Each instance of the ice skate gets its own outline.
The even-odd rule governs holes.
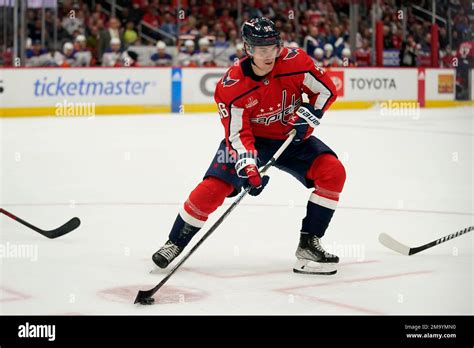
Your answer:
[[[164,269],[182,252],[183,248],[181,248],[169,240],[168,240],[163,247],[162,247],[156,252],[154,254],[152,258],[154,263],[159,267]]]
[[[298,259],[293,269],[294,273],[316,274],[329,275],[337,273],[336,265],[339,261],[339,257],[325,251],[320,243],[320,239],[316,236],[302,233],[300,237],[300,241],[295,254]]]

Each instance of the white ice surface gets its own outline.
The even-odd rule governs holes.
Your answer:
[[[407,245],[418,246],[473,224],[473,113],[471,108],[423,109],[420,116],[383,116],[379,110],[347,111],[329,111],[315,133],[338,153],[347,170],[347,180],[339,207],[323,240],[328,250],[339,254],[342,261],[336,276],[297,275],[292,272],[301,221],[310,192],[288,175],[276,169],[272,170],[270,183],[260,197],[248,197],[157,294],[155,306],[132,305],[137,290],[153,287],[165,273],[148,274],[153,267],[150,257],[166,240],[170,228],[183,201],[198,182],[207,168],[223,133],[218,116],[199,114],[173,115],[113,116],[90,118],[33,118],[1,119],[1,206],[44,229],[53,229],[75,215],[83,222],[79,229],[57,240],[49,240],[4,216],[0,216],[1,236],[0,313],[7,314],[473,314],[473,240],[471,233],[411,257],[396,254],[377,243],[378,234],[385,231]],[[210,226],[231,203],[229,198],[205,226]],[[26,246],[32,247],[31,254],[16,258],[13,251]]]

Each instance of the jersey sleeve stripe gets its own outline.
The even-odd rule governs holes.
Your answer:
[[[236,150],[238,154],[246,153],[247,150],[241,140],[240,136],[240,132],[243,127],[243,114],[244,110],[243,108],[231,107],[230,111],[232,116],[230,120],[229,131],[229,141],[232,146],[232,148]]]
[[[330,88],[329,88],[311,72],[307,72],[304,76],[303,84],[308,88],[314,93],[320,93],[318,97],[314,106],[315,108],[323,110],[330,99],[333,95]]]

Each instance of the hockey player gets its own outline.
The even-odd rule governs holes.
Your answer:
[[[121,48],[121,42],[119,38],[112,38],[110,41],[110,48],[106,50],[107,51],[103,54],[102,61],[102,66],[111,67],[116,67],[121,65],[121,59],[123,52]]]
[[[324,52],[323,63],[323,67],[336,67],[338,66],[337,61],[337,57],[334,53],[334,48],[332,44],[328,43],[326,43],[323,48]]]
[[[313,56],[313,60],[318,67],[322,67],[324,64],[324,50],[318,47],[314,49]]]
[[[172,66],[172,56],[166,52],[166,43],[163,41],[158,41],[156,45],[157,51],[152,55],[151,55],[150,59],[156,67],[157,66]]]
[[[87,66],[87,67],[91,65],[92,57],[92,55],[89,49],[87,48],[86,43],[86,39],[84,35],[78,35],[75,39],[74,43],[74,47],[75,55],[76,59],[75,66]]]
[[[193,40],[187,39],[184,44],[185,48],[178,55],[178,62],[180,66],[185,67],[195,67],[198,65],[197,60],[197,55],[195,49],[195,44]]]
[[[216,66],[215,62],[213,60],[213,54],[210,49],[210,40],[205,37],[201,38],[200,38],[198,42],[199,50],[196,54],[196,60],[199,66],[203,66],[208,67]]]
[[[273,22],[266,18],[256,18],[244,23],[242,27],[242,35],[247,56],[230,68],[218,82],[215,91],[215,99],[226,134],[201,183],[192,191],[178,215],[171,230],[168,241],[151,257],[157,266],[165,268],[180,254],[193,237],[203,226],[211,213],[221,206],[225,198],[235,196],[243,186],[250,185],[249,194],[257,196],[268,182],[268,176],[261,177],[257,168],[269,160],[284,141],[291,130],[296,128],[297,134],[290,145],[276,162],[276,167],[290,174],[308,188],[313,190],[307,204],[306,215],[302,222],[300,240],[296,252],[297,261],[293,271],[302,273],[327,274],[336,274],[335,265],[340,258],[325,251],[320,242],[326,231],[336,208],[345,180],[345,169],[333,151],[319,139],[310,135],[319,123],[324,113],[336,99],[336,88],[330,79],[302,49],[283,48],[279,33]],[[302,93],[307,93],[309,104],[302,101]],[[228,152],[233,156],[222,156]]]

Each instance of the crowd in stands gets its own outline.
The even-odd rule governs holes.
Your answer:
[[[373,64],[371,14],[370,10],[372,1],[361,1],[355,51],[351,52],[349,42],[349,0],[331,0],[299,1],[296,9],[293,1],[243,0],[240,12],[236,1],[200,0],[181,0],[181,10],[175,7],[176,0],[117,0],[116,16],[111,16],[107,3],[99,1],[75,0],[63,0],[59,8],[57,19],[49,8],[46,12],[45,46],[41,45],[41,10],[28,9],[26,65],[70,67],[85,66],[137,66],[141,65],[160,66],[227,66],[245,55],[240,37],[238,24],[253,17],[264,16],[271,18],[280,30],[285,47],[302,47],[320,66],[369,66]],[[399,51],[400,66],[426,66],[430,64],[431,46],[430,21],[415,14],[409,2],[405,2],[407,27],[406,40],[402,36],[402,21],[399,16],[403,0],[381,0],[381,17],[383,21],[384,49]],[[461,0],[437,0],[436,13],[442,18],[447,18],[447,9],[451,7],[453,20],[451,28],[452,48],[449,44],[448,28],[441,22],[439,33],[440,66],[451,68],[454,56],[459,55],[459,47],[463,42],[472,41],[473,20],[468,17],[469,10]],[[52,47],[55,20],[57,27],[57,37],[60,47]],[[431,2],[422,0],[417,4],[430,10]],[[8,59],[4,58],[4,65],[8,65]],[[136,48],[146,46],[146,50]]]

